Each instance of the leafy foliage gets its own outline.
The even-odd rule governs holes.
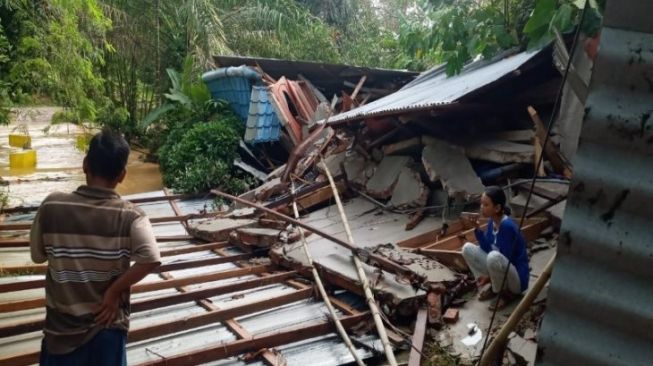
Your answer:
[[[395,66],[412,68],[419,70],[445,62],[448,75],[459,73],[468,61],[479,56],[487,58],[509,48],[527,45],[532,48],[542,47],[552,40],[556,31],[563,33],[568,32],[579,24],[580,12],[584,4],[584,0],[520,0],[516,1],[462,0],[424,0],[417,3],[419,11],[401,21],[398,44],[402,51],[396,59]],[[591,0],[590,16],[585,20],[583,30],[591,36],[595,33],[601,21],[599,6],[595,1]]]
[[[543,46],[553,40],[555,36],[555,32],[565,33],[571,30],[580,23],[581,12],[585,5],[585,0],[565,1],[559,4],[554,0],[538,0],[530,18],[524,27],[524,33],[528,36],[529,40],[528,47],[535,48]],[[600,4],[593,0],[589,0],[589,6],[587,15],[583,22],[583,32],[588,35],[593,36],[599,29],[602,19],[600,11]]]
[[[242,122],[232,113],[224,112],[212,121],[198,123],[189,129],[179,128],[169,134],[166,142],[159,151],[159,158],[165,184],[177,190],[184,192],[192,192],[205,191],[211,188],[220,187],[231,192],[242,193],[248,188],[248,182],[246,178],[236,176],[237,172],[232,167],[233,161],[236,156],[241,133],[236,126],[242,126]]]

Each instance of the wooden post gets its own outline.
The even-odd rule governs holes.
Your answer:
[[[313,260],[309,250],[307,242],[303,229],[298,227],[304,252],[306,256],[314,278],[321,296],[327,308],[339,334],[349,350],[358,366],[364,366],[363,362],[357,353],[355,348],[345,329],[339,319],[332,304],[319,275],[313,263]],[[299,212],[297,206],[296,200],[293,200],[292,204],[293,208],[293,212],[296,219],[299,219]],[[291,182],[291,192],[294,196],[295,191],[294,182]]]
[[[530,307],[549,279],[551,275],[555,259],[554,255],[546,265],[542,273],[533,286],[528,291],[517,306],[513,311],[510,316],[497,335],[492,341],[480,360],[480,366],[490,366],[500,350],[505,343],[509,335],[516,326],[526,312]]]
[[[390,366],[396,366],[397,364],[394,354],[381,318],[379,310],[370,287],[369,283],[359,258],[355,255],[351,255],[357,271],[358,278],[363,288],[367,302],[373,317],[377,331],[383,345],[387,360]],[[324,159],[321,159],[322,164],[333,191],[336,202],[348,239],[350,246],[356,247],[354,239],[341,201],[339,195],[336,184]]]

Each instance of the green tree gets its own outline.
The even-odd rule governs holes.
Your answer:
[[[500,51],[514,47],[524,47],[528,44],[531,48],[540,47],[551,41],[556,30],[562,33],[572,30],[579,22],[584,0],[505,0],[501,1],[481,0],[421,0],[417,5],[419,10],[409,17],[404,18],[400,27],[399,46],[402,51],[397,58],[396,66],[407,67],[420,70],[441,63],[447,63],[447,74],[459,73],[465,63],[478,56],[491,57]],[[584,23],[586,32],[592,34],[591,29],[597,30],[600,19],[599,6],[595,1],[591,0],[590,17]]]
[[[98,75],[98,67],[104,62],[103,55],[106,44],[104,36],[111,22],[105,17],[99,4],[94,0],[48,0],[26,1],[15,0],[0,2],[0,22],[9,45],[1,50],[4,62],[0,67],[0,78],[12,92],[8,96],[15,101],[22,102],[28,101],[33,97],[47,96],[68,109],[80,120],[94,120],[96,112],[96,101],[101,95],[103,79]]]

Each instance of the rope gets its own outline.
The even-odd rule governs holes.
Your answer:
[[[584,21],[589,2],[589,0],[586,0],[582,13],[581,18],[576,31],[563,77],[557,92],[552,114],[549,119],[547,127],[547,133],[545,139],[542,143],[543,147],[548,143],[555,116],[561,100],[562,92],[568,76],[580,33],[581,26]],[[532,197],[537,177],[537,172],[540,168],[543,161],[544,154],[541,154],[539,158],[529,190],[524,210],[519,223],[519,232],[521,230],[526,218],[526,214]],[[498,296],[493,310],[491,319],[486,331],[486,335],[478,362],[480,364],[486,349],[488,343],[490,332],[494,323],[498,310],[497,306],[500,296]],[[504,273],[501,284],[501,293],[505,288],[508,274],[511,264],[509,263]],[[517,236],[514,237],[511,248],[511,258],[515,256]]]

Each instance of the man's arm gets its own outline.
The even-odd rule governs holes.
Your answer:
[[[30,250],[31,258],[34,263],[43,263],[47,261],[47,257],[44,246],[41,225],[40,221],[42,206],[37,212],[31,228],[30,235]]]
[[[160,255],[157,242],[148,218],[143,215],[138,218],[132,223],[130,231],[131,249],[131,258],[135,263],[124,273],[106,290],[100,310],[96,317],[96,324],[104,326],[110,326],[115,320],[118,310],[119,303],[122,293],[127,290],[157,268],[160,264]]]
[[[141,280],[159,266],[161,262],[155,262],[151,263],[136,263],[132,266],[114,282],[111,285],[106,291],[104,295],[104,299],[99,312],[95,320],[98,325],[107,326],[111,325],[115,320],[117,313],[121,295],[122,293]]]

